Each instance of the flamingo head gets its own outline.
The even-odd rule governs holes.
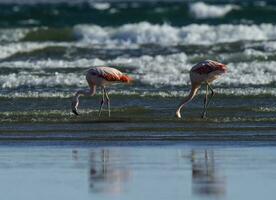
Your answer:
[[[227,72],[227,66],[225,64],[221,64],[218,68],[218,69],[222,74]]]
[[[71,107],[72,111],[75,115],[79,115],[77,111],[77,110],[79,103],[78,97],[73,97],[71,104]]]

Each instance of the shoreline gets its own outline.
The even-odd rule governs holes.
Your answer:
[[[152,132],[150,134],[147,132],[131,133],[127,132],[123,133],[96,133],[92,132],[80,133],[27,133],[0,133],[0,141],[12,141],[16,142],[25,141],[44,141],[49,142],[53,141],[72,142],[80,142],[84,141],[91,142],[102,142],[100,143],[109,142],[198,142],[247,142],[276,142],[276,135],[274,131],[271,133],[267,133],[263,134],[257,133],[238,133],[232,132],[227,133],[223,132],[219,133],[191,133],[193,132],[173,134],[168,133]]]

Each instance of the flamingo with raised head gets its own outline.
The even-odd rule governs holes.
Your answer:
[[[119,82],[130,83],[132,80],[132,78],[124,74],[120,71],[114,68],[105,66],[100,66],[98,67],[94,67],[89,69],[86,74],[86,79],[88,83],[90,89],[88,90],[78,90],[74,96],[72,100],[71,107],[74,114],[78,115],[77,109],[79,104],[79,98],[81,95],[86,96],[91,96],[95,95],[97,86],[102,88],[102,97],[100,105],[99,114],[100,117],[102,109],[104,103],[107,102],[107,103],[109,115],[110,118],[110,99],[107,92],[106,87],[107,86],[114,83]]]
[[[204,100],[204,109],[202,114],[202,118],[206,118],[207,109],[208,105],[209,105],[211,100],[214,95],[214,92],[210,85],[212,82],[227,71],[227,66],[224,64],[214,61],[210,60],[206,60],[199,63],[192,67],[190,71],[191,89],[189,95],[183,99],[179,105],[176,111],[176,116],[177,118],[181,118],[181,109],[190,101],[194,98],[201,85],[205,83],[206,85],[206,92]],[[211,91],[211,95],[209,101],[208,100],[208,89],[212,90]]]

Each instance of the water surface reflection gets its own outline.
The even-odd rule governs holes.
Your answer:
[[[89,188],[92,193],[117,195],[121,194],[127,190],[127,186],[130,182],[131,175],[138,169],[132,167],[131,162],[134,162],[138,159],[131,153],[127,154],[125,150],[114,151],[114,149],[102,148],[90,149],[86,158],[88,165],[88,182]],[[188,173],[188,168],[192,176],[191,189],[192,187],[192,195],[195,195],[199,197],[205,197],[209,198],[216,197],[225,197],[226,193],[226,178],[222,175],[222,171],[216,162],[216,158],[213,150],[209,149],[201,150],[203,149],[192,149],[188,150],[182,150],[182,154],[185,159],[183,161],[185,166],[191,166],[187,168],[179,166],[180,171],[176,173]],[[168,175],[175,172],[165,170],[167,166],[181,165],[178,161],[177,150],[169,154],[171,158],[167,158],[170,162],[158,167],[151,166],[153,160],[162,160],[162,156],[158,158],[148,152],[148,154],[144,156],[148,160],[146,163],[147,168],[152,170],[153,174],[156,168],[157,169],[164,167],[164,169]],[[74,150],[72,156],[76,161],[80,159],[78,150]],[[187,179],[183,178],[182,182],[186,182]],[[164,184],[164,182],[160,182],[160,186]]]
[[[115,195],[124,192],[124,188],[130,177],[131,173],[129,168],[123,164],[121,158],[124,157],[123,152],[114,152],[104,148],[102,149],[93,149],[89,152],[88,165],[88,179],[90,191],[93,193],[102,193]],[[73,153],[73,158],[78,160],[78,151],[74,150]]]
[[[78,194],[88,195],[84,199],[94,198],[95,199],[108,199],[112,197],[119,200],[160,199],[160,200],[173,199],[177,200],[184,199],[202,200],[225,199],[260,199],[259,191],[264,196],[272,197],[273,191],[273,183],[275,183],[275,147],[233,147],[231,146],[226,148],[219,146],[215,148],[198,146],[175,146],[115,147],[99,147],[75,150],[72,151],[72,155],[74,166],[71,171],[78,181],[68,181],[66,187],[70,189],[74,185],[83,184]],[[66,166],[61,163],[54,166],[58,169],[62,168]],[[3,154],[2,157],[2,163],[8,163]],[[255,181],[256,176],[261,181]],[[267,187],[262,187],[265,182]],[[67,178],[63,174],[62,179]],[[57,172],[63,172],[63,169]],[[43,157],[43,161],[47,158]]]
[[[216,196],[221,197],[225,196],[226,190],[226,181],[225,177],[221,175],[221,171],[216,163],[215,156],[213,150],[206,150],[202,151],[193,149],[192,151],[191,149],[192,181],[192,190],[195,195],[205,196],[207,197]]]

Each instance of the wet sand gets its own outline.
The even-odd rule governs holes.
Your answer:
[[[0,190],[3,198],[11,200],[15,199],[30,200],[58,199],[62,200],[79,199],[130,199],[134,200],[145,199],[222,199],[270,199],[274,197],[276,174],[275,170],[276,164],[275,154],[276,142],[220,142],[163,142],[151,141],[129,142],[92,142],[76,141],[72,142],[48,141],[25,141],[15,142],[1,141],[0,146],[0,176],[1,180]]]

